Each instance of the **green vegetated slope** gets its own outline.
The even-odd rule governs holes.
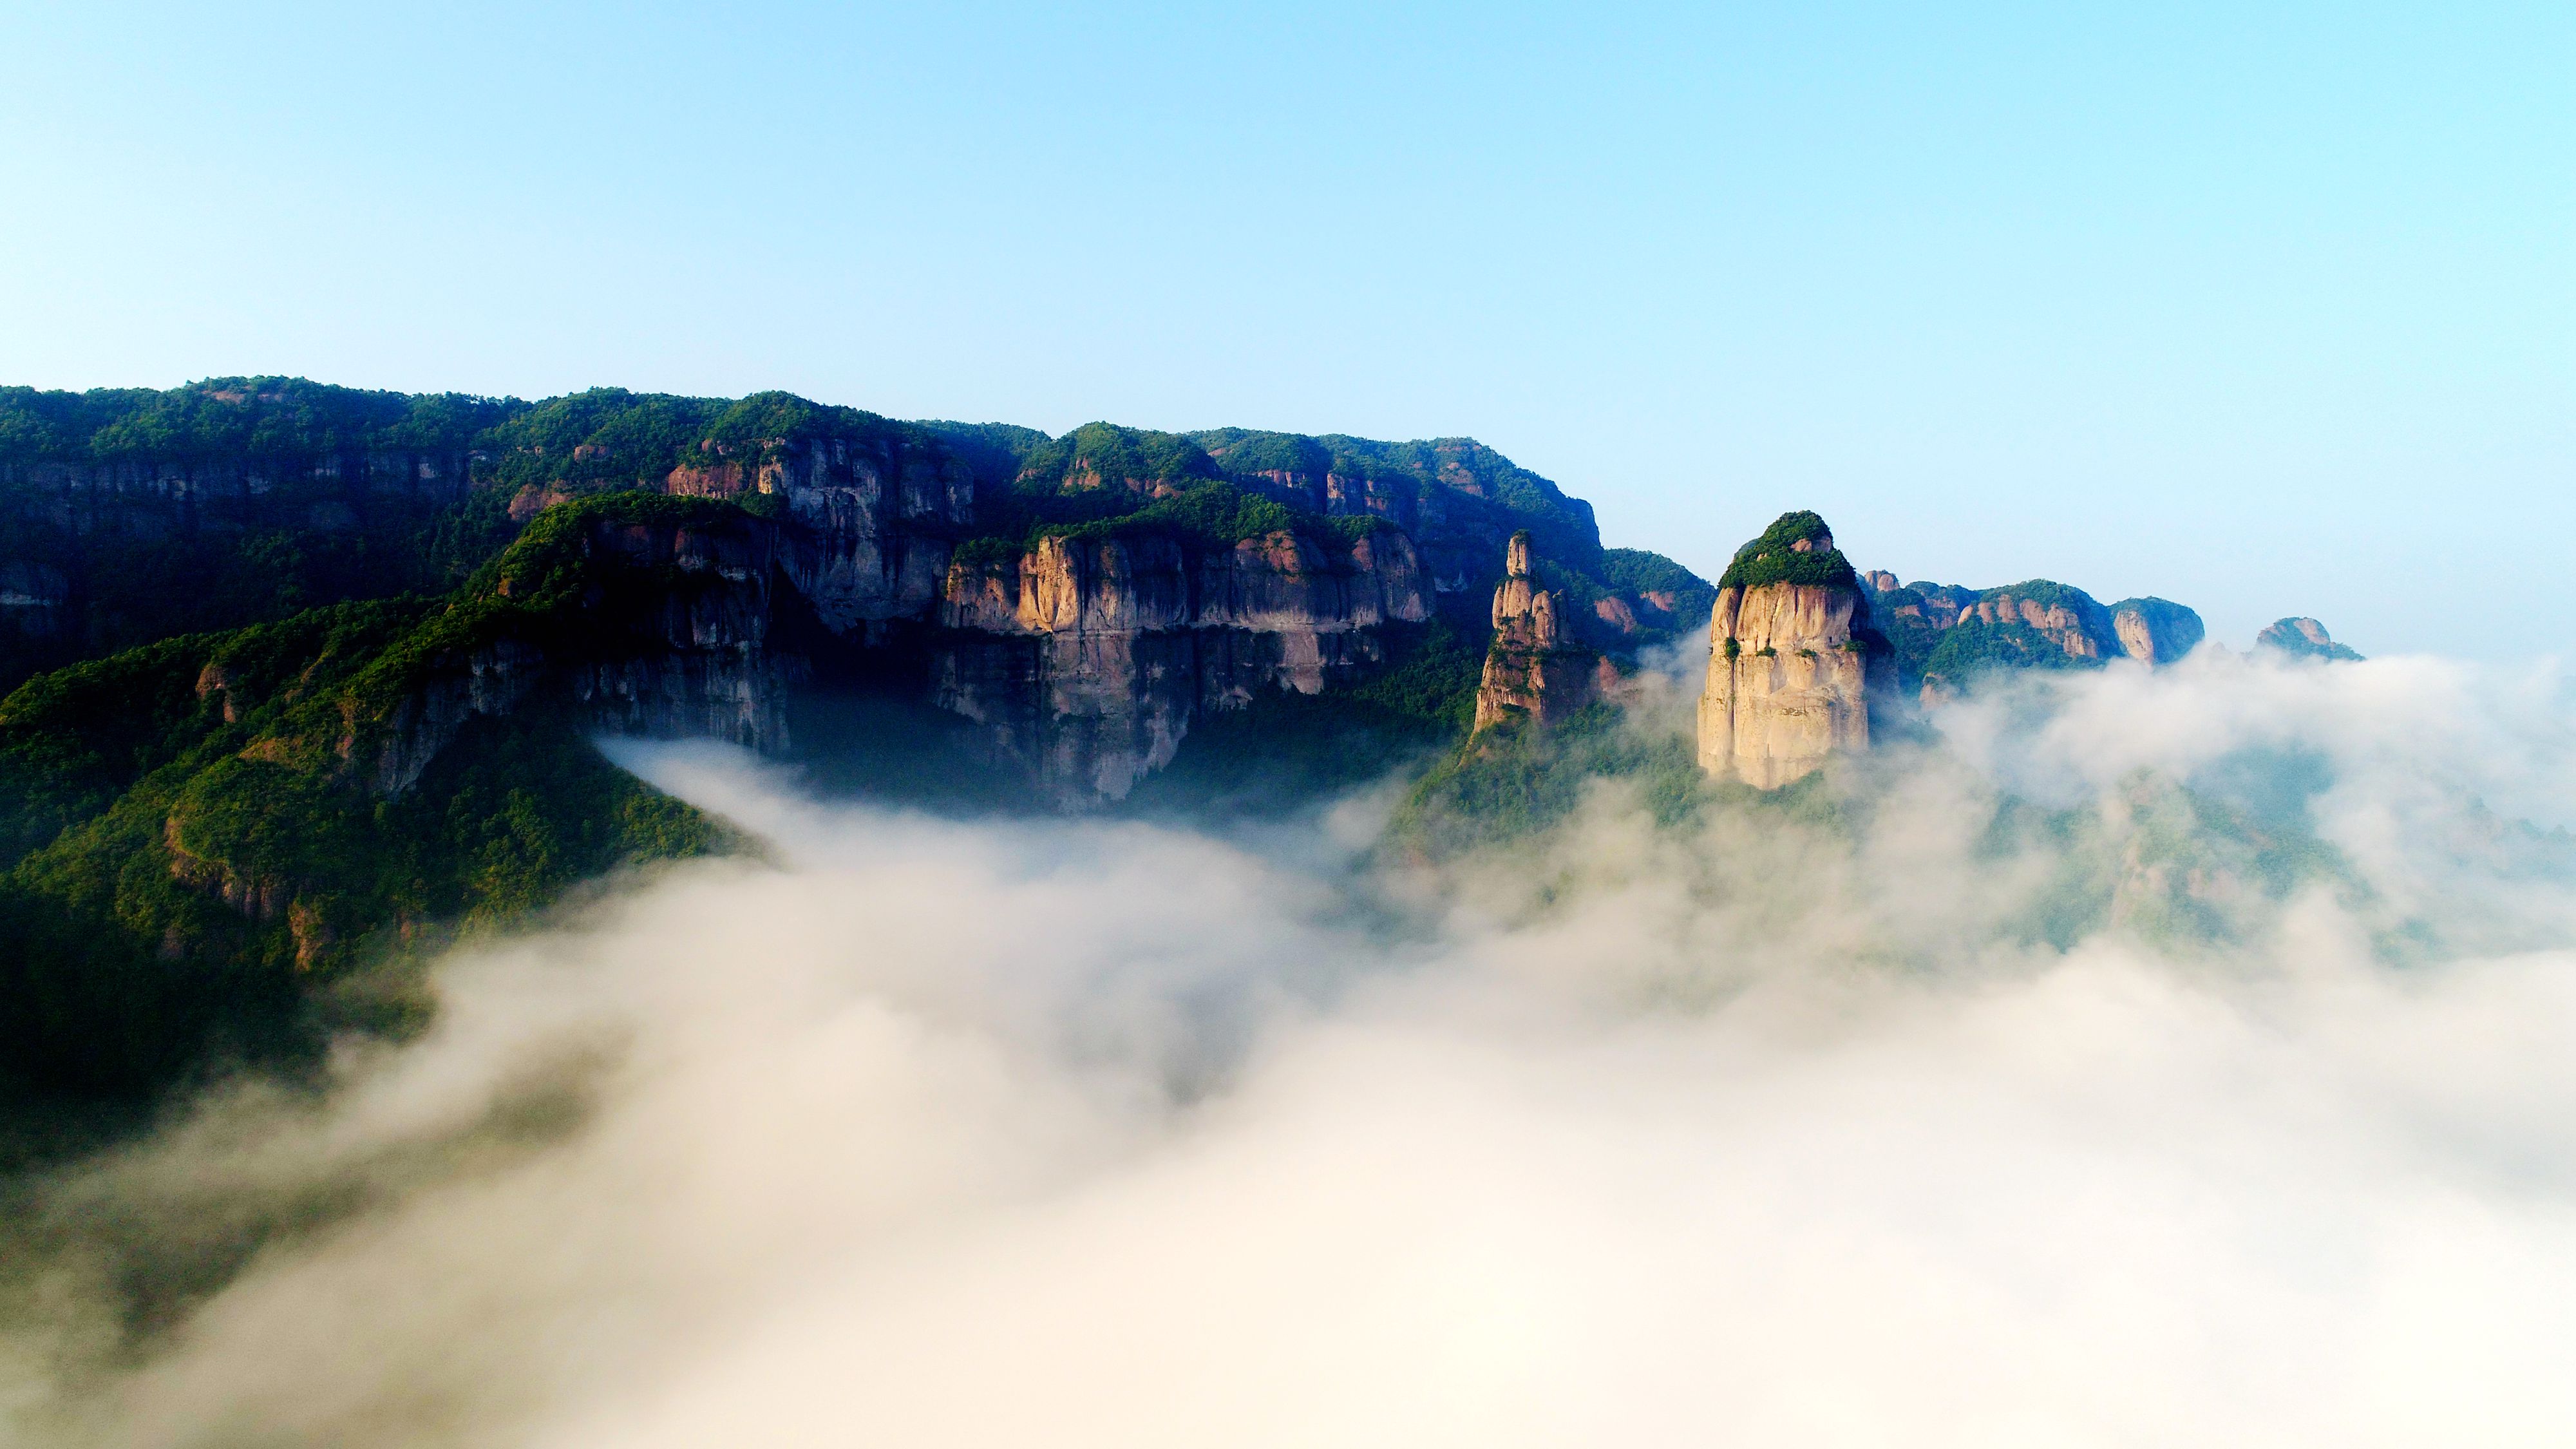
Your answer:
[[[632,607],[673,582],[588,553],[581,532],[594,521],[719,524],[741,511],[715,501],[624,493],[553,509],[452,595],[343,603],[245,629],[180,636],[32,679],[0,702],[0,1072],[17,1099],[130,1097],[151,1092],[227,1052],[272,1058],[308,1040],[315,1004],[333,982],[403,946],[510,919],[623,862],[701,854],[723,841],[716,825],[600,759],[577,721],[540,703],[507,717],[470,722],[411,789],[389,797],[369,786],[367,752],[430,670],[505,638],[565,656],[596,658],[650,646]]]
[[[1160,496],[1063,487],[1060,483],[1019,485],[979,506],[979,527],[992,530],[958,544],[954,559],[971,564],[1016,560],[1049,536],[1078,542],[1117,537],[1164,536],[1201,548],[1226,549],[1244,540],[1286,530],[1316,542],[1333,555],[1346,554],[1354,541],[1390,523],[1372,517],[1328,516],[1248,492],[1224,480],[1199,480]]]
[[[952,451],[937,431],[921,425],[898,422],[858,409],[820,404],[785,392],[756,393],[741,399],[694,398],[602,388],[519,406],[508,419],[478,437],[477,446],[489,456],[477,476],[508,491],[531,488],[571,494],[653,487],[675,469],[733,463],[755,468],[797,445],[836,442],[899,457],[910,451],[945,458]]]
[[[1695,820],[1711,801],[1749,794],[1744,788],[1712,781],[1697,765],[1695,739],[1681,732],[1640,727],[1614,706],[1595,703],[1544,729],[1524,722],[1492,728],[1446,756],[1415,781],[1390,821],[1389,844],[1414,860],[1440,861],[1529,839],[1560,826],[1590,790],[1610,781],[1634,789],[1657,825],[1673,827]]]

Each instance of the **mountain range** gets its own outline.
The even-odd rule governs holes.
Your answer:
[[[162,390],[0,394],[0,1071],[24,1100],[138,1100],[225,1060],[290,1058],[349,1024],[396,1031],[420,1009],[361,967],[522,913],[619,865],[734,848],[729,829],[615,769],[589,743],[600,734],[725,740],[802,764],[814,782],[943,809],[1278,809],[1397,770],[1411,772],[1415,849],[1449,849],[1564,793],[1525,769],[1552,729],[1574,741],[1626,706],[1637,678],[1715,619],[1698,740],[1642,747],[1674,791],[1786,785],[1895,717],[2005,670],[2171,664],[2204,635],[2190,609],[2152,597],[2110,604],[2047,579],[1977,590],[1855,570],[1814,514],[1786,513],[1713,583],[1653,551],[1604,546],[1589,505],[1470,438],[1398,442],[1230,429],[1175,434],[1095,423],[1059,436],[1007,425],[898,421],[775,392],[728,401],[599,390],[541,401],[360,391],[280,378],[227,378]],[[2267,645],[2312,656],[2348,655],[2312,619],[2267,630]]]

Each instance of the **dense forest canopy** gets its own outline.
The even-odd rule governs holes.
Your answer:
[[[518,401],[455,393],[413,394],[345,388],[294,378],[217,378],[175,389],[98,389],[79,393],[0,386],[0,463],[39,460],[75,462],[202,462],[231,457],[271,460],[305,460],[353,451],[459,451],[475,447],[494,429],[528,408]]]

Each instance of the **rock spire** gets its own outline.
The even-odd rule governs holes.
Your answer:
[[[1871,626],[1870,604],[1823,520],[1812,512],[1786,513],[1761,536],[1744,546],[1722,578],[1712,614],[1711,653],[1706,687],[1699,704],[1699,756],[1705,770],[1768,790],[1788,784],[1818,769],[1834,752],[1866,749],[1870,740],[1872,703],[1893,687],[1888,645]]]
[[[1592,702],[1598,656],[1575,637],[1575,620],[1567,616],[1567,605],[1558,595],[1538,587],[1531,537],[1526,530],[1512,534],[1507,547],[1505,577],[1494,593],[1491,616],[1494,633],[1477,695],[1473,729],[1480,732],[1494,725],[1522,719],[1545,723],[1558,720]]]

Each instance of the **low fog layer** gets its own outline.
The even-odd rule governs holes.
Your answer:
[[[1950,708],[1930,738],[1877,756],[1795,809],[1738,801],[1664,830],[1614,781],[1547,839],[1443,867],[1369,853],[1391,797],[1353,798],[1311,823],[1220,835],[1124,823],[963,823],[811,801],[749,757],[705,748],[621,749],[632,768],[769,841],[769,858],[678,868],[440,967],[438,1021],[411,1045],[352,1044],[323,1094],[236,1086],[140,1146],[52,1181],[10,1241],[0,1406],[36,1442],[138,1445],[1935,1445],[2544,1443],[2576,1435],[2576,899],[2576,765],[2564,682],[2415,659],[2291,668],[2215,655],[2155,677],[2123,667]],[[2229,830],[2175,825],[2183,799],[2232,802]]]

